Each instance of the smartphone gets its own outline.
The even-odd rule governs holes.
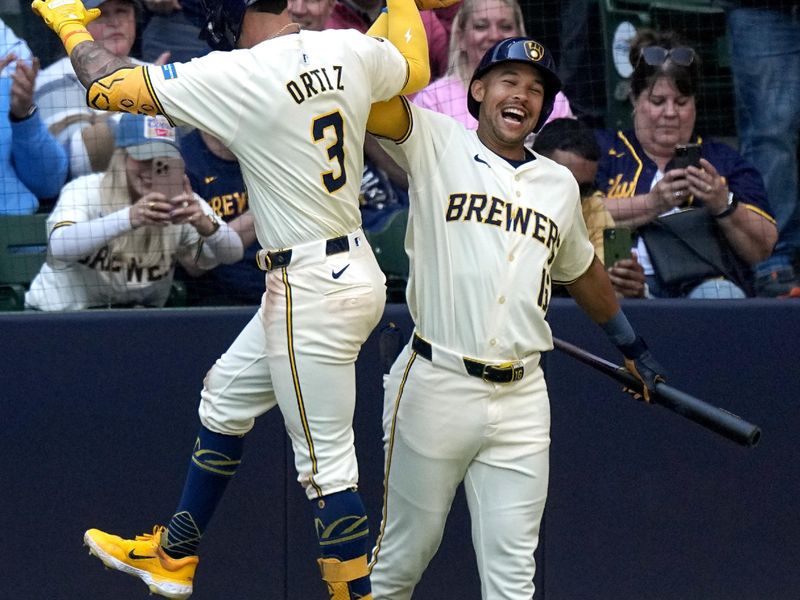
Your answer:
[[[667,165],[666,170],[681,168],[682,169],[691,166],[700,167],[701,145],[692,143],[693,144],[684,144],[676,146],[674,156]]]
[[[184,161],[179,158],[153,158],[152,167],[151,191],[162,193],[168,200],[183,193],[184,189],[184,176],[185,168]]]
[[[632,232],[631,228],[626,227],[604,228],[603,235],[604,264],[607,269],[615,264],[618,260],[631,258],[632,240]]]

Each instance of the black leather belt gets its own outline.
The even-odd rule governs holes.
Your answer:
[[[524,372],[524,366],[521,361],[501,363],[502,364],[490,364],[464,357],[462,359],[468,374],[488,382],[497,383],[508,383],[522,379]],[[423,339],[415,333],[412,340],[412,349],[420,356],[428,360],[432,360],[432,349],[431,344]]]
[[[291,263],[292,255],[292,249],[286,249],[286,250],[259,252],[256,257],[256,261],[259,268],[264,271],[285,267]],[[347,235],[330,239],[326,241],[326,256],[348,251],[349,249],[349,240]]]

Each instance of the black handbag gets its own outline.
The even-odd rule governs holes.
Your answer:
[[[638,233],[643,239],[656,275],[665,286],[683,291],[709,278],[724,277],[742,288],[748,296],[753,296],[751,268],[736,255],[714,219],[705,210],[698,208],[689,208],[659,217],[639,229]]]

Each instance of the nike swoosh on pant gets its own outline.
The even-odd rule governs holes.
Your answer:
[[[334,279],[338,279],[350,265],[350,263],[347,264],[347,265],[338,271],[332,271],[332,276]]]

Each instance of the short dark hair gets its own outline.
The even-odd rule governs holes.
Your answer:
[[[695,96],[698,88],[699,72],[699,57],[695,50],[693,62],[687,66],[677,64],[671,60],[666,60],[660,65],[652,66],[642,59],[643,48],[650,46],[659,46],[668,50],[679,47],[690,47],[675,31],[659,31],[652,29],[645,28],[639,30],[630,43],[629,56],[630,64],[635,68],[630,78],[630,90],[632,99],[636,99],[644,90],[651,89],[658,79],[665,77],[673,81],[679,92],[685,96]]]
[[[533,145],[533,150],[545,156],[550,157],[554,151],[559,150],[574,153],[587,160],[594,161],[599,161],[601,153],[599,145],[595,137],[593,130],[579,120],[571,118],[557,118],[545,124],[536,136]]]
[[[281,14],[287,7],[287,0],[257,0],[248,7],[258,12],[261,12],[275,14]]]

